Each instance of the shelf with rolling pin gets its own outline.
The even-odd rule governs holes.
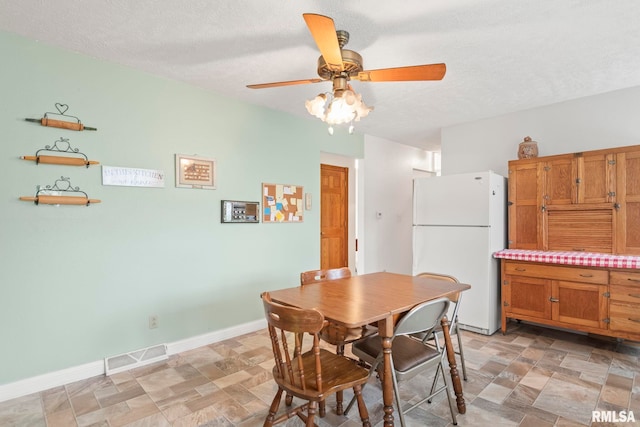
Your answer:
[[[98,128],[86,126],[82,123],[78,117],[66,114],[65,114],[69,107],[67,104],[55,103],[57,113],[47,112],[42,116],[44,117],[38,119],[34,118],[25,118],[26,121],[31,122],[39,123],[43,126],[53,127],[78,131],[97,131]]]
[[[38,186],[35,196],[22,196],[19,200],[32,201],[36,204],[61,205],[88,205],[102,202],[98,199],[90,199],[86,192],[82,191],[77,187],[70,186],[70,178],[62,176],[51,185]],[[19,157],[24,160],[33,161],[37,164],[46,164],[89,167],[100,163],[94,160],[89,160],[87,156],[71,146],[68,138],[61,137],[51,145],[47,145],[43,148],[36,151],[35,155],[27,155]],[[65,114],[69,108],[67,104],[55,103],[58,113],[46,112],[42,119],[34,119],[26,118],[25,120],[31,122],[38,122],[43,126],[80,131],[87,130],[97,130],[96,128],[84,126],[79,118]],[[82,195],[67,195],[70,193],[77,193]]]
[[[84,166],[88,167],[91,165],[99,164],[99,162],[93,160],[89,160],[87,156],[76,148],[72,148],[68,138],[60,138],[56,140],[52,146],[46,145],[45,148],[39,150],[32,156],[21,156],[21,159],[26,160],[34,161],[38,164],[42,163],[75,166]],[[65,156],[44,154],[41,152],[66,154]],[[66,156],[67,153],[73,156]]]
[[[90,199],[86,192],[80,190],[79,187],[72,187],[68,177],[60,177],[53,184],[38,188],[35,196],[24,196],[20,197],[20,200],[34,202],[37,206],[38,204],[61,205],[83,205],[87,206],[102,202],[98,199]],[[83,194],[81,195],[60,195],[60,193],[70,193]]]

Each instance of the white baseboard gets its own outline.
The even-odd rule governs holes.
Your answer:
[[[267,327],[266,320],[263,319],[258,320],[216,331],[167,344],[167,353],[169,356],[221,341],[263,329]]]
[[[0,402],[35,393],[92,377],[105,374],[105,361],[101,360],[29,378],[0,386]],[[262,319],[197,336],[167,344],[167,354],[172,355],[259,330],[266,327],[266,321]]]

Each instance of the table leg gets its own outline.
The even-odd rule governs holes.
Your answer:
[[[458,410],[460,414],[466,413],[466,405],[464,399],[461,382],[457,368],[455,353],[450,335],[449,328],[450,324],[446,316],[444,316],[441,322],[448,362],[450,367],[450,372],[455,395],[456,395],[456,401]]]
[[[393,409],[393,401],[394,399],[391,366],[391,355],[393,328],[393,318],[390,317],[386,319],[378,322],[378,330],[381,337],[383,356],[383,365],[381,373],[384,411],[384,427],[390,427],[394,426]]]

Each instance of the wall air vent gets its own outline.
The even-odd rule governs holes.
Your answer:
[[[166,343],[135,351],[105,358],[105,371],[106,375],[110,375],[146,365],[168,359]]]

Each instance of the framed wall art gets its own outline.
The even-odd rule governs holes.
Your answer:
[[[183,188],[206,189],[216,189],[216,163],[215,159],[191,155],[179,154],[175,154],[176,176],[176,187]]]

